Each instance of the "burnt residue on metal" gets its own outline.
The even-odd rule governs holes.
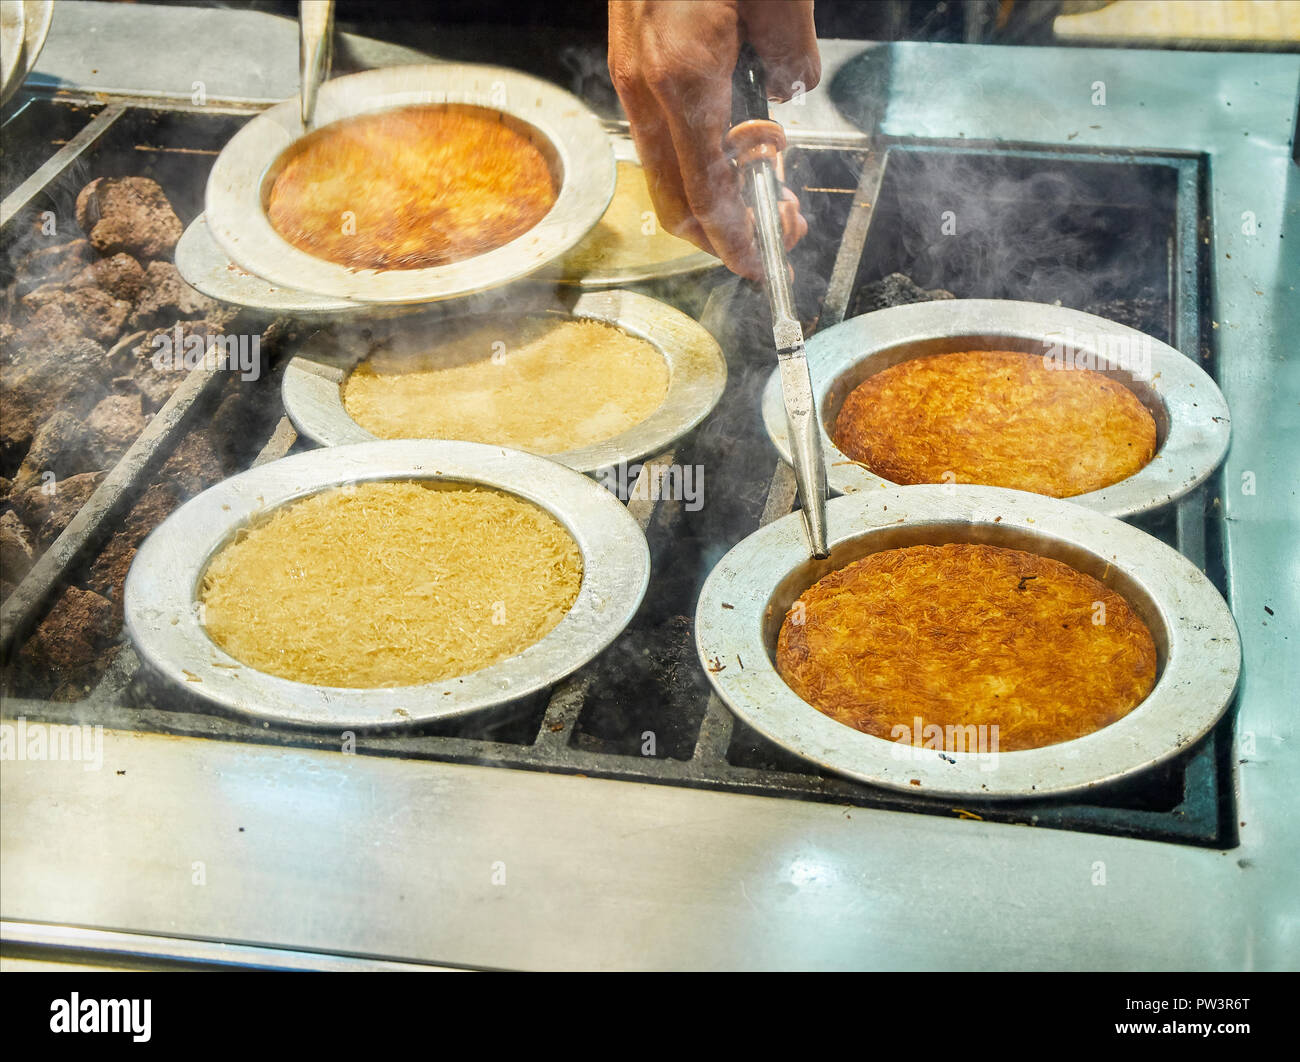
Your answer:
[[[479,716],[356,734],[357,753],[533,769],[1084,831],[1225,848],[1236,843],[1237,816],[1231,791],[1231,713],[1203,742],[1172,762],[1121,785],[1101,786],[1081,797],[993,804],[965,800],[960,809],[915,792],[889,792],[831,776],[781,750],[739,722],[711,694],[694,658],[692,617],[699,588],[720,556],[764,521],[787,510],[794,497],[760,424],[759,398],[772,364],[766,313],[759,289],[719,273],[637,287],[694,315],[721,341],[730,367],[727,390],[715,412],[674,448],[673,464],[704,469],[702,507],[672,497],[654,502],[647,527],[654,573],[642,611],[617,643],[561,686]],[[1171,232],[1196,219],[1161,170],[1200,165],[1186,158],[1136,159],[1006,151],[992,145],[960,144],[904,159],[901,145],[880,142],[851,150],[803,145],[789,152],[787,178],[811,219],[813,232],[793,253],[798,312],[811,333],[816,328],[864,163],[884,167],[879,202],[858,210],[858,220],[869,222],[864,252],[839,287],[850,314],[923,298],[1003,297],[1054,301],[1116,320],[1196,352],[1203,270],[1167,269],[1162,254]],[[115,657],[87,695],[69,704],[8,694],[5,714],[223,740],[340,750],[341,734],[263,724],[226,714],[141,672],[131,647],[113,641]],[[30,209],[69,209],[78,189],[93,176],[147,173],[165,186],[184,222],[201,209],[202,180],[177,191],[171,179],[185,167],[208,166],[212,157],[178,150],[219,148],[245,118],[129,106],[113,127],[33,201]],[[1133,521],[1208,569],[1223,590],[1214,505],[1199,491],[1178,506]],[[278,385],[268,378],[237,387],[237,402],[248,418],[234,424],[247,443],[222,459],[221,474],[284,453],[294,439],[277,429]],[[169,475],[141,479],[135,504],[101,550],[67,572],[71,586],[100,575],[114,582],[122,550],[117,536],[156,521],[148,503]],[[211,422],[229,399],[214,393],[171,439],[164,460]],[[939,188],[956,214],[957,236],[944,236],[928,191]],[[1051,247],[1069,250],[1070,277],[1041,267]],[[1064,212],[1088,222],[1061,222],[1072,244],[1053,243],[1052,230]],[[1041,247],[1020,238],[1025,229],[1041,238]],[[655,736],[654,755],[646,755],[646,731]]]

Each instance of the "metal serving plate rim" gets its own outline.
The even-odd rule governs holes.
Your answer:
[[[206,214],[201,213],[184,231],[175,249],[174,262],[183,279],[202,293],[217,300],[273,314],[286,314],[305,319],[332,319],[342,315],[377,314],[389,309],[383,305],[317,295],[284,285],[277,285],[242,268],[216,243],[207,224]],[[390,308],[394,312],[405,312],[410,308],[401,305]]]
[[[185,281],[203,293],[219,300],[270,313],[289,314],[302,318],[327,320],[351,316],[373,315],[386,309],[383,305],[314,294],[283,285],[278,285],[243,269],[217,244],[208,227],[205,214],[200,214],[185,230],[174,252],[175,263]],[[719,259],[701,250],[663,263],[586,273],[580,277],[564,275],[557,261],[541,268],[527,279],[551,283],[562,287],[590,290],[618,287],[626,284],[698,274],[722,266]],[[632,141],[619,137],[612,138],[615,160],[639,163]],[[390,312],[409,312],[410,306],[392,306]]]
[[[263,179],[284,152],[303,136],[297,96],[259,114],[231,138],[211,169],[206,192],[206,222],[214,240],[241,268],[271,283],[322,296],[371,303],[425,302],[457,297],[505,284],[532,272],[571,248],[596,224],[612,200],[616,167],[609,138],[596,117],[573,95],[545,81],[506,68],[475,64],[447,63],[392,67],[344,76],[321,85],[316,108],[317,128],[357,115],[417,104],[464,104],[499,111],[536,129],[553,146],[564,175],[556,202],[544,218],[521,236],[492,251],[443,266],[406,270],[353,269],[303,252],[284,240],[271,225],[262,203]]]
[[[701,422],[715,407],[726,386],[727,368],[720,346],[710,333],[693,318],[649,296],[625,291],[599,291],[580,294],[566,315],[605,321],[653,344],[669,365],[669,388],[661,404],[649,417],[613,437],[578,449],[542,456],[584,473],[632,461],[662,451]],[[342,386],[359,357],[346,366],[333,359],[299,355],[288,363],[281,387],[285,410],[300,433],[324,447],[375,440],[375,436],[351,418],[343,403]],[[458,304],[453,310],[432,313],[433,322],[464,317],[501,315],[501,308],[467,308]],[[509,314],[529,314],[526,294],[510,303]],[[376,328],[422,326],[422,318],[391,325],[376,322]],[[541,293],[533,313],[565,312],[541,305]],[[352,321],[342,327],[358,327]]]
[[[1033,798],[1079,791],[1142,771],[1173,757],[1206,734],[1230,705],[1240,670],[1240,640],[1228,606],[1206,577],[1180,553],[1129,524],[1065,502],[1024,492],[967,485],[915,485],[836,498],[827,503],[832,560],[819,564],[827,573],[848,562],[835,559],[835,549],[873,532],[905,527],[990,528],[990,538],[1015,531],[1088,551],[1134,581],[1154,604],[1169,635],[1168,655],[1156,686],[1144,702],[1119,721],[1083,737],[1043,748],[993,754],[949,753],[903,745],[863,733],[831,719],[798,697],[778,674],[762,633],[766,610],[781,582],[809,562],[801,515],[795,512],[760,529],[733,548],[711,572],[701,592],[696,617],[697,652],[716,693],[744,722],[785,749],[824,768],[865,783],[921,795],[980,799]]]
[[[649,549],[640,527],[617,498],[591,480],[544,458],[504,448],[468,442],[397,440],[310,451],[263,465],[225,480],[180,507],[144,541],[128,573],[124,593],[125,626],[143,661],[178,687],[235,712],[280,723],[344,728],[407,724],[446,719],[490,708],[548,687],[590,661],[619,634],[636,613],[649,582]],[[550,633],[515,656],[470,674],[423,685],[377,689],[356,689],[315,686],[270,675],[243,664],[215,645],[201,622],[196,593],[209,560],[240,527],[282,505],[332,487],[369,481],[435,479],[477,484],[513,493],[546,509],[566,526],[581,550],[585,570],[576,603]]]
[[[556,260],[541,268],[535,275],[536,279],[550,281],[559,285],[587,289],[618,287],[622,285],[696,274],[722,267],[723,263],[715,256],[699,249],[680,257],[646,265],[588,271],[580,275],[569,274],[564,271],[562,260]],[[634,145],[629,138],[615,137],[612,141],[616,162],[630,162],[642,166]]]
[[[5,21],[3,33],[4,47],[3,75],[0,79],[0,106],[8,101],[34,68],[49,31],[53,16],[53,0],[13,0],[5,6],[17,16],[16,21]]]
[[[878,358],[887,368],[890,352],[908,344],[968,336],[1039,341],[1049,346],[1064,336],[1142,345],[1151,355],[1151,378],[1141,381],[1161,398],[1167,415],[1168,433],[1153,460],[1136,474],[1100,490],[1063,499],[1110,516],[1127,517],[1157,509],[1177,500],[1205,481],[1223,460],[1230,442],[1230,415],[1225,399],[1211,377],[1185,355],[1147,334],[1094,315],[1062,307],[1018,300],[938,300],[893,307],[854,317],[810,337],[806,346],[817,406],[822,410],[838,380],[846,373]],[[831,491],[840,494],[895,486],[847,456],[832,443],[823,418],[819,419]],[[783,460],[790,462],[790,449],[778,374],[774,371],[763,392],[762,413],[767,433]]]

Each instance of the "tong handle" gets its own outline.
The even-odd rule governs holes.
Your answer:
[[[735,126],[750,120],[769,120],[769,110],[765,84],[765,71],[761,60],[749,42],[743,42],[740,46],[737,63],[732,77],[732,113],[731,124]]]
[[[732,126],[724,138],[724,148],[729,156],[741,170],[757,162],[769,161],[779,170],[779,159],[786,146],[786,138],[782,126],[770,118],[765,85],[765,73],[760,59],[750,44],[746,41],[741,46],[732,81]]]

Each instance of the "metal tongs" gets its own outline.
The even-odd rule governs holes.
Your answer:
[[[300,87],[301,119],[305,130],[312,128],[318,90],[321,83],[329,76],[332,54],[332,40],[334,13],[334,0],[300,0],[299,7],[300,41]]]
[[[779,206],[782,185],[778,171],[786,140],[782,127],[769,116],[763,68],[751,45],[743,44],[733,79],[732,125],[725,139],[726,148],[741,174],[745,195],[754,213],[756,242],[761,256],[791,444],[793,465],[812,557],[828,557],[826,517],[827,478],[801,324],[796,316],[791,288],[791,273],[785,252]]]

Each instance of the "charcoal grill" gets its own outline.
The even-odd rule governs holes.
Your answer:
[[[732,858],[743,815],[784,837],[780,866],[805,890],[816,867],[876,866],[858,824],[888,847],[917,837],[974,862],[954,876],[928,864],[919,894],[938,904],[982,883],[978,852],[1050,852],[1051,867],[1107,861],[1143,877],[1127,908],[1171,873],[1163,905],[1200,912],[1276,856],[1247,845],[1249,824],[1267,818],[1276,831],[1285,814],[1283,633],[1297,596],[1284,571],[1295,550],[1276,536],[1288,502],[1240,492],[1243,474],[1283,477],[1286,464],[1268,449],[1267,417],[1284,417],[1282,393],[1261,397],[1249,383],[1296,317],[1282,295],[1296,274],[1296,231],[1275,257],[1238,235],[1244,203],[1271,226],[1284,223],[1279,190],[1253,174],[1263,159],[1287,154],[1285,127],[1298,66],[1292,57],[1173,56],[1025,50],[1012,70],[989,49],[907,45],[873,48],[827,43],[828,86],[856,121],[851,125],[825,104],[787,111],[789,180],[811,213],[811,235],[794,252],[799,310],[810,330],[941,287],[960,297],[1056,302],[1122,322],[1163,340],[1200,364],[1222,388],[1234,416],[1234,443],[1225,468],[1173,506],[1132,520],[1201,568],[1235,608],[1245,654],[1238,737],[1232,711],[1204,740],[1163,766],[1081,796],[1007,803],[953,802],[862,785],[793,758],[730,716],[695,665],[690,618],[702,580],[731,545],[794,507],[794,478],[766,440],[758,410],[771,359],[761,292],[731,277],[653,282],[637,288],[700,318],[728,357],[727,389],[713,414],[669,450],[603,477],[646,532],[652,554],[652,581],[639,615],[607,652],[562,684],[477,720],[456,720],[358,735],[351,767],[393,778],[392,760],[447,773],[484,798],[483,787],[540,794],[544,775],[579,775],[613,807],[632,808],[596,778],[638,783],[629,821],[644,821],[649,806],[684,824],[691,805],[710,809],[698,826],[716,840],[692,849],[700,860]],[[6,226],[77,191],[71,175],[138,172],[143,157],[189,167],[178,210],[193,219],[212,152],[253,110],[247,105],[195,108],[169,102],[63,94],[31,96],[11,124],[31,108],[88,122],[3,201]],[[7,695],[4,715],[54,723],[95,722],[120,732],[188,739],[183,749],[227,748],[272,764],[298,755],[328,767],[340,735],[250,723],[151,682],[124,648],[86,697],[70,705]],[[806,891],[790,925],[821,928],[803,943],[782,935],[796,962],[929,966],[983,940],[978,927],[883,954],[862,927],[826,934],[853,885],[832,875],[823,904]],[[96,499],[5,610],[5,636],[16,650],[56,585],[77,573],[109,528],[115,507]],[[1250,913],[1221,913],[1214,929],[1151,953],[1124,952],[1122,929],[1080,952],[1084,964],[1131,954],[1138,965],[1202,961],[1270,964],[1280,953],[1256,934],[1253,956],[1232,940]],[[531,963],[496,936],[452,940],[440,923],[413,942],[381,932],[382,954],[481,964]],[[1140,62],[1156,68],[1142,90],[1089,127],[1093,113],[1057,103],[1035,86],[1137,75]],[[267,427],[250,464],[299,449],[269,376],[243,390]],[[617,944],[618,963],[776,962],[769,951],[693,952],[678,927],[667,931],[679,952]],[[124,499],[192,426],[192,413],[171,417],[146,448],[114,469]],[[10,861],[6,918],[55,911],[36,898],[47,872],[24,850]],[[1001,87],[992,99],[934,104],[932,86],[956,76],[994,79]],[[1212,82],[1224,93],[1207,127],[1180,123],[1181,93]],[[1054,924],[1027,919],[1010,950],[981,950],[983,966],[1045,955],[1033,941]],[[300,934],[279,944],[375,954],[355,920],[335,937]],[[590,851],[576,802],[554,805],[565,861]],[[574,962],[602,953],[598,913],[589,928],[565,927]],[[939,237],[933,208],[939,196],[958,219],[979,216],[960,243]],[[1025,870],[1040,895],[1070,896],[1065,870]],[[1272,885],[1252,892],[1261,919],[1278,910]],[[200,409],[215,372],[196,371],[191,409]],[[197,915],[190,935],[212,936],[218,923]],[[712,911],[748,908],[729,897],[702,901]],[[645,850],[663,859],[673,840],[660,834]],[[684,488],[702,468],[705,504]],[[448,885],[455,906],[470,901],[466,886]],[[751,883],[765,906],[776,897],[768,884]],[[852,104],[867,95],[889,106],[871,111]],[[140,129],[151,130],[151,154],[137,149]],[[999,822],[1038,828],[999,833]],[[1167,918],[1147,904],[1142,918]],[[1028,96],[1039,109],[1011,105]]]
[[[728,385],[716,412],[673,449],[603,477],[623,496],[649,536],[654,563],[647,605],[612,650],[550,693],[510,707],[491,723],[418,728],[418,735],[362,736],[358,749],[463,762],[487,763],[889,807],[946,815],[956,815],[953,805],[853,784],[795,760],[731,717],[695,665],[689,621],[700,586],[712,562],[749,531],[789,511],[795,502],[793,477],[767,439],[758,410],[770,369],[764,354],[762,302],[755,288],[722,278],[713,287],[702,317],[728,355]],[[1222,803],[1232,799],[1216,767],[1222,740],[1219,732],[1173,765],[1078,803],[1029,802],[1010,807],[964,800],[961,810],[992,820],[1030,823],[1230,847],[1236,836]],[[795,252],[802,311],[826,329],[836,313],[832,298],[842,288],[853,296],[872,282],[858,279],[864,267],[835,237],[854,224],[868,248],[877,228],[863,205],[878,198],[851,178],[858,170],[881,181],[881,198],[892,194],[893,152],[908,152],[910,145],[879,141],[871,147],[812,143],[796,147],[788,159],[793,184],[809,201],[818,235]],[[213,713],[210,705],[139,677],[128,648],[83,703],[65,707],[14,702],[8,713],[63,720],[86,717],[138,730],[144,709],[162,710],[167,732],[219,734],[328,748],[334,735],[307,738],[292,730],[270,731]],[[1211,505],[1203,491],[1145,527],[1203,566]],[[1145,325],[1157,335],[1186,303],[1201,304],[1198,272],[1178,287],[1148,288]],[[13,596],[47,594],[78,562],[77,538],[50,551],[54,556]],[[1164,203],[1168,241],[1189,240],[1197,203],[1192,196]],[[1136,186],[1122,179],[1108,187],[1114,210],[1149,210],[1145,168]],[[166,111],[153,111],[154,123],[171,128],[180,148],[191,151],[208,119],[191,113],[183,123],[168,122]],[[667,498],[694,469],[703,469],[706,504],[692,513],[685,497]],[[280,407],[275,391],[260,380],[245,397],[273,417]],[[102,537],[111,508],[92,499],[85,542]],[[995,171],[1006,163],[997,148],[973,157],[965,146],[964,159]],[[1054,160],[1058,169],[1073,160],[1090,178],[1096,155],[1077,151]],[[195,403],[220,373],[199,369],[190,388]],[[185,430],[185,417],[169,415],[175,426],[154,453],[175,445]],[[255,460],[280,456],[288,436],[281,430]],[[1193,346],[1190,314],[1176,346]],[[623,667],[627,658],[655,661],[648,671]],[[656,756],[641,755],[647,731],[655,735]],[[1188,769],[1210,787],[1189,788]],[[915,267],[904,258],[892,259],[903,273]],[[883,151],[890,160],[879,168],[870,162]],[[123,462],[131,468],[145,463],[129,453]],[[123,113],[135,119],[139,109],[124,103]],[[1100,198],[1105,182],[1088,188]],[[232,123],[219,118],[218,136]],[[927,155],[948,165],[948,155]]]

